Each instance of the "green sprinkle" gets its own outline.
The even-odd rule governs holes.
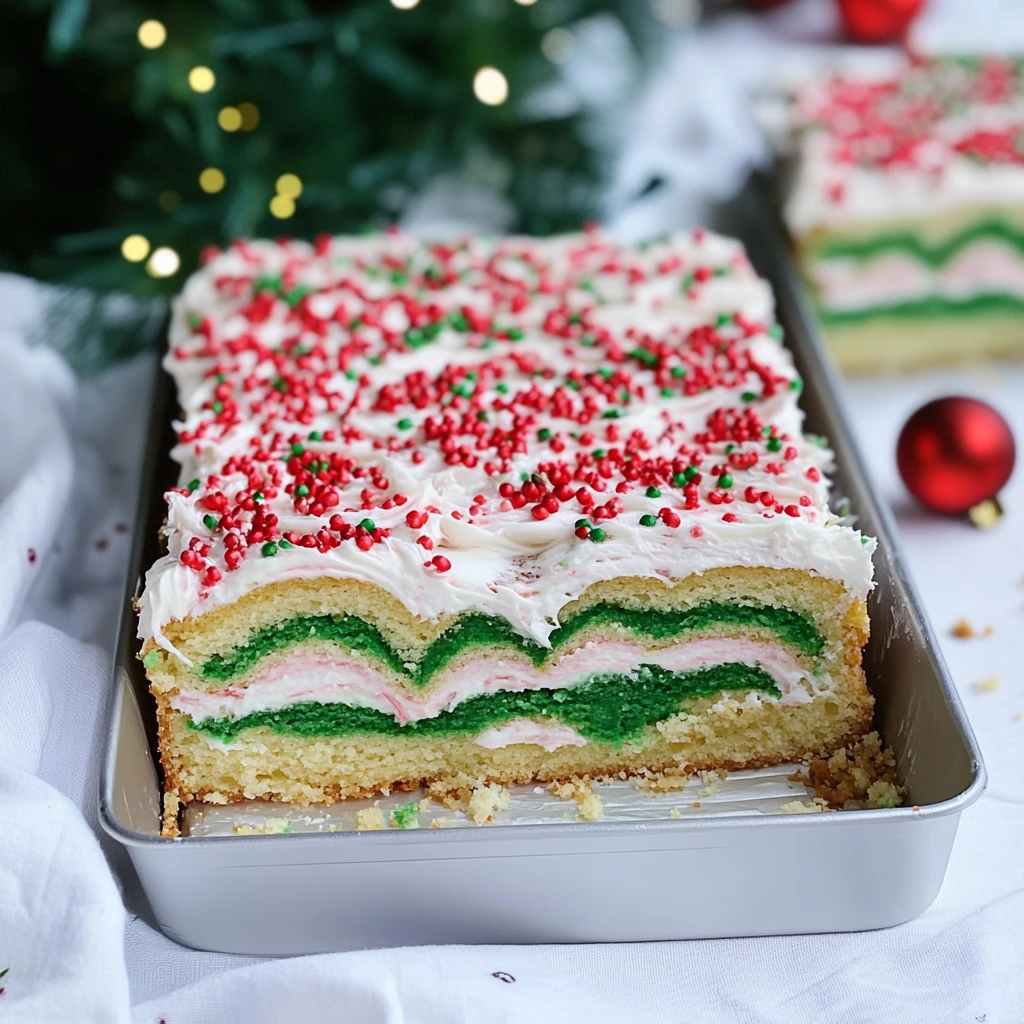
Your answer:
[[[483,422],[487,422],[489,418],[488,412],[485,410],[479,410],[476,414],[477,420]]]
[[[607,453],[605,449],[599,448],[594,450],[592,454],[595,459],[600,459],[605,457]]]
[[[672,388],[667,387],[663,387],[660,391],[660,395],[665,398],[669,398],[673,397],[675,393]]]
[[[225,373],[217,373],[214,378],[217,383],[224,383],[227,379]]]
[[[502,394],[507,394],[510,390],[508,385],[503,382],[498,382],[495,386],[496,391]]]
[[[277,554],[278,546],[275,542],[271,541],[264,544],[261,549],[263,556],[270,557]]]
[[[583,518],[576,521],[574,525],[577,529],[582,527],[583,528],[592,529],[593,527],[588,519]]]
[[[520,473],[521,482],[526,482],[530,480],[530,474],[524,471]]]
[[[596,337],[592,334],[588,333],[581,336],[579,340],[580,344],[585,347],[593,347],[596,343]]]
[[[355,380],[357,376],[354,370],[349,369],[345,371],[345,375],[348,380]]]
[[[649,486],[646,490],[646,496],[649,498],[661,498],[661,493],[660,489],[655,486]]]
[[[411,419],[407,418],[403,418],[398,421],[396,425],[398,430],[407,430],[412,428],[413,424]]]
[[[223,410],[223,403],[219,400],[213,400],[211,407],[213,412],[218,416]]]
[[[411,829],[419,827],[418,816],[418,811],[419,803],[416,799],[392,811],[391,816],[393,822],[396,827],[400,829]]]
[[[598,370],[599,375],[606,379],[611,378],[614,374],[614,369],[607,367],[603,367]]]
[[[860,541],[862,545],[866,545],[870,542],[868,537],[863,537],[863,535],[860,539]]]
[[[278,543],[278,547],[282,549],[287,549],[292,547],[292,543],[285,539],[281,539]]]
[[[757,395],[753,392],[748,391],[741,394],[741,398],[743,402],[749,403],[753,402],[757,399]]]
[[[305,285],[299,285],[294,288],[284,296],[285,301],[289,306],[294,307],[307,295],[314,291],[312,287]]]
[[[448,314],[448,323],[456,330],[462,332],[467,331],[469,327],[468,322],[465,317],[461,312]]]
[[[580,391],[580,383],[576,380],[572,378],[566,378],[566,386],[576,391]]]
[[[306,497],[310,493],[308,485],[302,484],[295,488],[295,495],[298,497]]]
[[[197,478],[189,482],[188,487],[188,491],[192,492],[196,491],[200,485],[200,480]]]
[[[675,473],[673,476],[673,485],[677,487],[682,487],[687,483],[687,479],[684,473]]]
[[[639,522],[641,526],[648,527],[654,527],[657,522],[656,516],[649,514],[641,515]]]
[[[552,437],[552,433],[550,429],[545,427],[537,431],[537,436],[540,441],[548,441]]]
[[[188,321],[192,330],[196,330],[202,325],[202,317],[197,313],[190,313],[188,316]]]
[[[682,291],[687,291],[691,289],[695,280],[693,276],[689,274],[682,277],[681,288]]]
[[[286,393],[288,390],[288,383],[282,378],[278,377],[273,382],[272,387],[282,393]]]
[[[589,540],[596,543],[600,543],[603,542],[606,536],[605,531],[601,528],[597,527],[592,529],[589,536]]]
[[[143,657],[143,666],[148,669],[155,667],[161,660],[161,651],[151,651]]]
[[[724,473],[718,477],[718,488],[728,488],[733,486],[733,478],[729,473]]]
[[[771,435],[772,429],[771,425],[767,425],[763,427],[761,432],[763,437],[767,438]]]
[[[767,440],[767,449],[772,452],[777,452],[781,450],[783,446],[782,440],[772,437]]]
[[[777,340],[781,339],[783,336],[783,330],[781,326],[777,324],[773,324],[768,330],[769,336]]]
[[[794,391],[798,393],[802,391],[803,385],[802,380],[798,379],[794,379],[790,381],[790,388]]]
[[[506,332],[509,340],[516,341],[522,340],[525,336],[525,331],[519,328],[511,328]]]
[[[729,454],[736,450],[736,446],[734,443],[730,442],[725,445],[724,449],[724,453]]]
[[[300,443],[296,442],[297,443],[293,443],[290,450],[292,455],[299,456],[303,454],[305,450],[304,446]]]
[[[362,320],[359,318],[355,318],[350,322],[349,327],[350,330],[355,330],[362,326]]]
[[[600,415],[605,419],[616,419],[620,417],[622,411],[615,409],[610,409],[605,411]]]
[[[716,327],[721,328],[731,323],[732,318],[729,314],[719,313],[716,319]]]
[[[371,533],[377,528],[373,520],[365,517],[358,525],[361,528]]]
[[[391,281],[393,284],[400,285],[406,283],[409,277],[403,272],[395,269],[391,274]]]
[[[254,501],[258,503],[264,501],[265,497],[261,491],[255,491],[252,496]]]
[[[630,352],[630,356],[635,359],[642,362],[648,366],[656,366],[659,360],[657,355],[649,350],[638,347]]]
[[[216,531],[219,525],[217,518],[210,514],[206,514],[203,518],[203,523],[211,532]]]
[[[685,482],[688,483],[699,474],[699,468],[693,465],[690,465],[685,469],[684,474]]]
[[[321,432],[317,431],[312,431],[308,436],[308,440],[316,442],[322,440],[322,436]]]
[[[687,371],[684,367],[677,365],[672,368],[671,372],[671,376],[675,378],[681,378],[685,377]]]
[[[568,323],[572,325],[578,325],[582,324],[583,320],[581,313],[572,313],[568,319]]]

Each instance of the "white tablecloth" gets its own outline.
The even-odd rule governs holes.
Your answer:
[[[264,962],[182,949],[155,931],[127,858],[96,824],[97,778],[116,617],[122,592],[152,357],[144,356],[79,382],[52,350],[25,344],[41,314],[41,292],[28,281],[0,277],[0,747],[0,972],[0,1021],[51,1022],[347,1021],[353,1024],[455,1022],[739,1022],[848,1021],[1008,1022],[1024,1020],[1024,754],[1024,690],[1019,671],[1024,600],[1024,471],[1004,491],[1008,515],[991,533],[925,515],[911,505],[896,476],[892,453],[899,426],[912,408],[936,394],[972,392],[998,405],[1024,440],[1024,368],[944,372],[898,381],[861,381],[847,386],[852,417],[882,495],[894,504],[906,553],[981,743],[991,778],[988,793],[964,817],[944,887],[934,906],[914,922],[880,933],[635,945],[411,948]],[[758,36],[767,24],[741,18],[709,29],[690,61],[670,69],[645,104],[651,138],[665,142],[625,169],[623,182],[665,172],[674,185],[618,216],[627,226],[679,218],[740,178],[740,168],[761,152],[742,113],[746,90],[769,69]],[[827,31],[819,3],[811,0],[780,14],[774,38]],[[678,84],[697,74],[719,88],[698,104],[665,102],[686,93]],[[971,640],[953,639],[948,627],[962,615],[994,634]],[[707,127],[717,173],[696,170],[709,156],[689,146]],[[948,0],[925,27],[939,33],[955,21]],[[976,691],[971,684],[996,673],[1002,683],[996,691]],[[728,885],[728,879],[679,879],[679,885]],[[679,125],[695,116],[695,135]]]

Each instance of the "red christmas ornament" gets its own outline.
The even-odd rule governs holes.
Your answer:
[[[992,500],[1011,475],[1015,460],[1015,444],[1012,432],[1003,417],[985,402],[965,397],[947,397],[932,401],[916,411],[904,425],[897,443],[897,463],[902,479],[915,498],[933,511],[945,514],[963,514],[988,499]]]
[[[863,43],[888,43],[900,41],[910,25],[923,8],[925,0],[839,0],[840,11],[847,35],[855,41]]]

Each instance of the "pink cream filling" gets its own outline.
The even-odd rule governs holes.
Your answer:
[[[827,676],[815,681],[788,650],[781,645],[740,638],[713,637],[689,640],[674,647],[651,651],[629,641],[589,642],[543,668],[516,659],[484,658],[466,663],[447,673],[421,695],[396,685],[370,663],[358,657],[305,652],[299,649],[278,658],[245,686],[229,686],[215,691],[184,690],[170,700],[172,707],[198,721],[208,717],[241,717],[257,711],[278,710],[299,702],[338,703],[371,708],[391,714],[401,723],[431,718],[474,696],[493,692],[567,688],[597,673],[628,673],[641,664],[650,664],[681,673],[726,663],[757,665],[770,674],[781,692],[783,705],[796,705],[810,702],[813,693],[832,686]]]

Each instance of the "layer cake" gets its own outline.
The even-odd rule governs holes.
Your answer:
[[[833,459],[823,440],[803,434],[799,381],[774,321],[772,296],[736,242],[700,231],[629,249],[598,234],[429,245],[401,235],[235,244],[208,256],[175,304],[166,367],[177,385],[179,486],[167,492],[166,554],[150,569],[139,603],[141,654],[157,705],[169,833],[181,802],[268,799],[308,804],[435,784],[521,783],[670,769],[739,769],[827,754],[869,730],[873,707],[861,667],[874,544],[829,510],[827,474]]]
[[[899,370],[984,356],[1021,356],[1024,349],[1024,61],[1003,59],[905,58],[883,71],[832,72],[807,80],[793,92],[789,115],[791,172],[784,212],[834,353],[843,368],[852,371]]]

